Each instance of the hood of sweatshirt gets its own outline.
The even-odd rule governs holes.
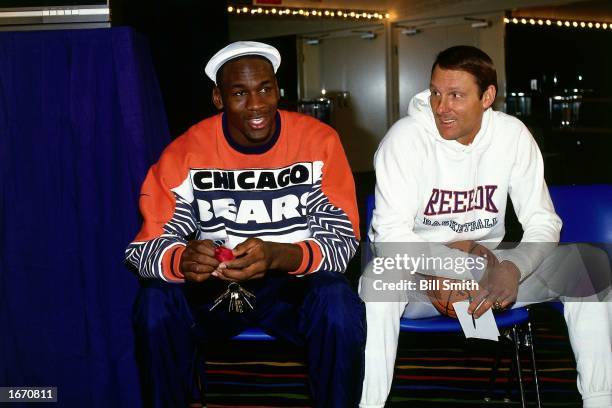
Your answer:
[[[424,133],[424,138],[433,140],[432,146],[434,155],[433,159],[439,166],[438,181],[444,180],[444,184],[436,187],[443,189],[452,189],[451,186],[462,185],[465,190],[472,189],[476,190],[482,182],[479,177],[479,167],[482,157],[493,138],[493,118],[494,112],[489,108],[484,112],[480,129],[471,144],[464,145],[454,140],[446,140],[440,134],[436,126],[430,103],[430,91],[426,90],[414,96],[410,103],[408,112],[410,117],[417,122]],[[460,223],[466,222],[473,214],[467,213],[457,214],[456,221]]]
[[[439,145],[445,151],[452,156],[462,156],[483,152],[491,142],[492,134],[489,128],[492,122],[490,117],[493,113],[491,108],[487,109],[483,115],[481,126],[472,143],[468,145],[464,145],[454,140],[445,140],[439,133],[435,123],[435,119],[430,104],[430,91],[426,90],[419,93],[413,97],[409,104],[408,111],[408,115],[418,122],[423,128],[428,136],[434,139]]]

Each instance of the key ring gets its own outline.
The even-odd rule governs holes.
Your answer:
[[[209,311],[213,310],[226,299],[229,299],[228,312],[243,313],[245,309],[244,304],[246,304],[252,310],[254,307],[252,301],[255,301],[255,295],[240,285],[236,282],[230,282],[227,288],[214,302]]]

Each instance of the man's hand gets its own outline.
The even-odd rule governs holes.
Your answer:
[[[470,249],[469,253],[477,256],[485,258],[487,261],[487,270],[496,267],[499,263],[497,258],[490,249],[480,244],[475,243],[473,247]]]
[[[270,270],[292,271],[298,268],[301,262],[301,248],[294,244],[284,244],[265,241],[257,238],[250,238],[233,248],[233,254],[235,259],[221,263],[213,275],[223,280],[234,281],[243,281],[261,278]]]
[[[208,279],[211,275],[218,267],[219,263],[215,258],[215,244],[210,240],[193,240],[188,242],[185,250],[182,255],[180,263],[181,271],[187,281],[198,282],[202,282]]]
[[[497,258],[492,251],[483,245],[476,242],[472,240],[465,240],[461,241],[452,242],[445,245],[450,248],[457,249],[462,251],[485,259],[486,261],[486,269],[487,271],[498,266],[499,262]]]
[[[488,269],[483,278],[479,283],[479,289],[473,299],[468,308],[468,313],[473,313],[475,318],[478,318],[498,302],[502,309],[507,307],[516,300],[520,277],[520,272],[514,263],[507,261],[503,261]]]

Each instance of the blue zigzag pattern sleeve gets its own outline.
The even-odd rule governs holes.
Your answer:
[[[164,275],[162,269],[162,260],[165,253],[168,249],[177,244],[184,245],[187,243],[185,237],[196,231],[196,219],[193,208],[191,205],[175,193],[176,203],[175,211],[171,220],[163,226],[164,233],[158,237],[142,242],[132,242],[127,248],[125,254],[126,260],[135,267],[137,268],[139,275],[145,278],[157,278],[167,280]]]
[[[313,186],[313,190],[309,195],[307,203],[308,225],[312,233],[312,237],[321,247],[323,254],[323,260],[320,266],[316,270],[334,271],[344,273],[349,261],[354,255],[358,246],[358,243],[353,230],[352,225],[345,212],[341,209],[331,204],[321,189],[321,182],[320,180]]]

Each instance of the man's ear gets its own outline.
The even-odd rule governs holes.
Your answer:
[[[218,110],[223,110],[224,106],[223,102],[220,88],[216,85],[213,89],[212,94],[212,99],[213,103]]]
[[[482,101],[482,105],[484,110],[488,109],[493,103],[495,101],[496,93],[495,87],[493,85],[489,85],[489,86],[485,91],[481,99]]]

